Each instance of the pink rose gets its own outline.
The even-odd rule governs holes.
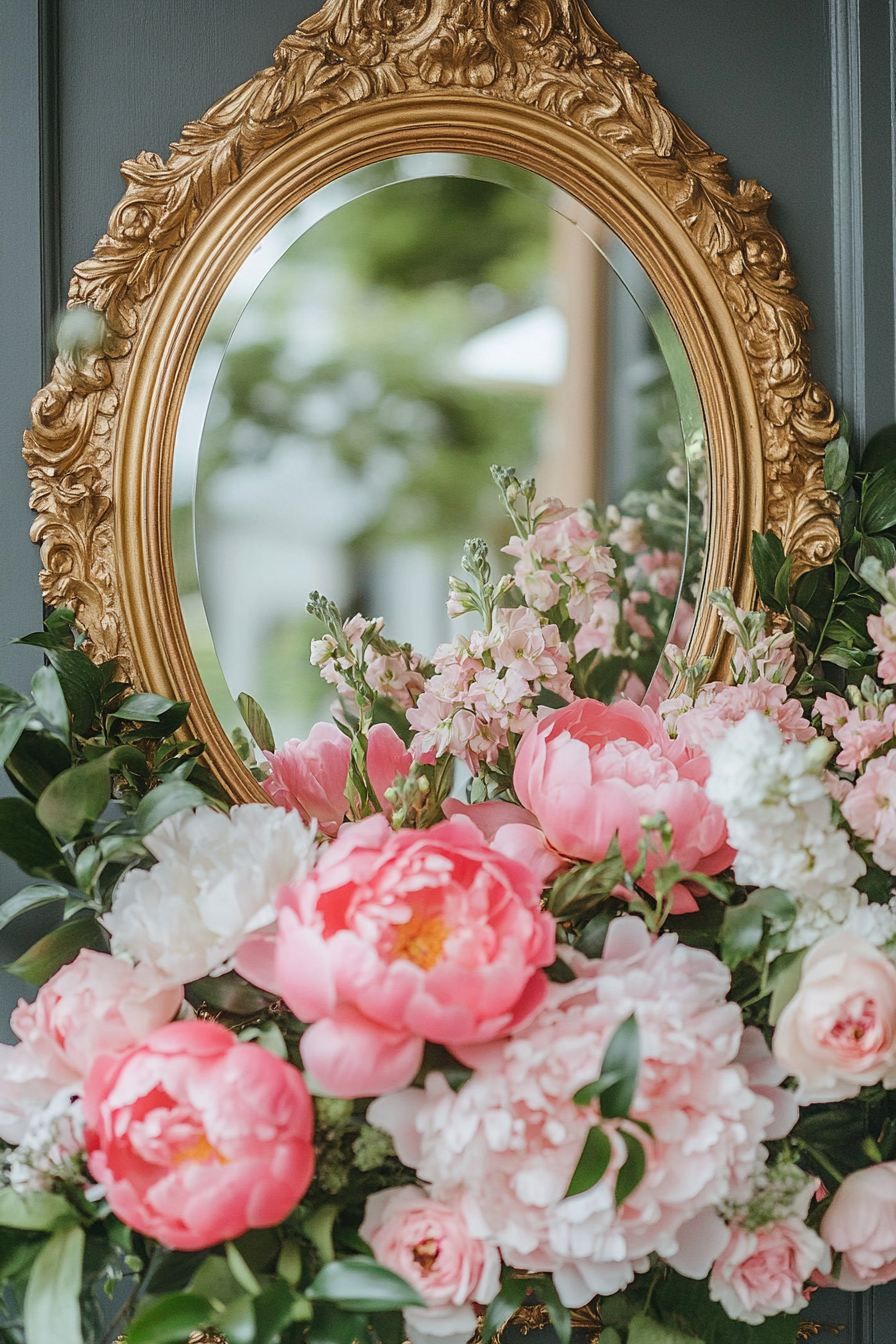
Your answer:
[[[773,1040],[774,1056],[798,1082],[797,1100],[801,1105],[841,1100],[857,1095],[861,1087],[883,1082],[885,1087],[896,1087],[896,966],[866,939],[847,933],[836,933],[821,940],[809,951],[803,963],[799,988],[779,1017]]]
[[[424,1336],[456,1337],[459,1344],[465,1344],[476,1328],[476,1317],[471,1302],[488,1303],[499,1289],[501,1260],[497,1250],[471,1235],[458,1208],[433,1200],[417,1186],[406,1186],[376,1193],[367,1199],[364,1220],[359,1230],[361,1238],[369,1244],[377,1261],[405,1279],[425,1301],[427,1307],[405,1309],[405,1321],[412,1344]]]
[[[710,1280],[710,1297],[721,1304],[730,1318],[753,1325],[760,1324],[768,1317],[783,1313],[796,1315],[806,1304],[802,1286],[816,1268],[826,1272],[830,1267],[830,1252],[825,1242],[798,1217],[793,1216],[762,1226],[752,1232],[734,1225],[725,1249],[713,1265]]]
[[[84,1094],[88,1164],[94,1179],[104,1185],[111,1209],[125,1224],[178,1250],[196,1250],[240,1236],[246,1229],[280,1224],[305,1192],[314,1173],[312,1106],[299,1070],[255,1044],[241,1043],[222,1026],[208,1021],[173,1022],[121,1057],[100,1056],[92,1068]]]
[[[830,1283],[846,1291],[863,1291],[869,1287],[889,1282],[896,1277],[896,1162],[885,1162],[849,1174],[835,1194],[821,1224],[821,1235],[834,1252],[842,1254],[840,1275]]]
[[[335,1096],[367,1096],[405,1086],[419,1069],[425,1039],[449,1046],[493,1040],[532,1015],[544,999],[547,981],[539,969],[554,961],[554,921],[540,906],[541,882],[533,873],[486,844],[476,827],[461,817],[422,831],[392,831],[384,816],[346,825],[313,871],[293,886],[281,888],[277,954],[278,980],[284,999],[300,1020],[316,1024],[302,1036],[302,1058],[318,1082]]]
[[[277,751],[263,753],[271,766],[271,773],[262,785],[275,805],[298,812],[305,822],[316,821],[321,831],[331,838],[336,834],[349,808],[346,792],[352,741],[333,724],[317,723],[312,728],[306,740],[290,739]],[[392,728],[385,723],[371,727],[368,736],[367,766],[371,785],[385,813],[391,817],[391,807],[385,800],[385,791],[393,785],[397,773],[406,774],[413,758]]]
[[[42,1066],[46,1077],[60,1086],[86,1078],[97,1055],[119,1053],[129,1049],[176,1016],[183,1000],[183,987],[167,985],[144,966],[135,968],[120,958],[86,949],[43,984],[33,1004],[21,999],[9,1019],[12,1029]]]
[[[687,871],[700,871],[713,875],[731,864],[734,854],[727,842],[726,821],[720,809],[709,801],[703,789],[710,763],[702,752],[670,740],[657,712],[624,700],[607,706],[592,700],[579,700],[538,720],[524,735],[517,754],[513,785],[522,804],[535,815],[551,846],[562,855],[593,862],[604,859],[615,835],[628,868],[637,862],[642,816],[664,813],[674,830],[670,858]],[[689,890],[679,883],[675,891],[675,914],[697,909]],[[642,885],[650,889],[652,872],[666,857],[650,852]]]

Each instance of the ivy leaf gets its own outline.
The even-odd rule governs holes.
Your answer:
[[[39,821],[33,804],[22,798],[0,798],[0,851],[8,856],[28,875],[66,882],[71,879],[71,873],[55,840]]]
[[[628,1155],[617,1176],[615,1195],[615,1202],[618,1207],[631,1195],[640,1183],[646,1171],[646,1155],[643,1146],[637,1138],[626,1131],[620,1131],[621,1136],[627,1147]]]
[[[25,1294],[23,1312],[24,1333],[29,1344],[82,1344],[80,1302],[85,1235],[83,1227],[73,1226],[56,1232],[40,1250],[32,1268]]]
[[[270,723],[264,711],[255,699],[244,691],[238,697],[237,703],[239,711],[248,730],[260,749],[273,752],[275,748],[275,742]]]
[[[73,960],[82,948],[89,948],[96,951],[108,951],[106,940],[95,918],[76,918],[60,926],[43,937],[15,961],[5,966],[5,970],[31,984],[41,986],[63,966]]]
[[[566,1192],[566,1197],[571,1197],[590,1189],[600,1181],[608,1168],[612,1153],[611,1143],[605,1132],[598,1126],[592,1126],[587,1136],[583,1150]]]
[[[338,1303],[346,1311],[362,1313],[414,1306],[425,1306],[423,1299],[405,1280],[369,1257],[357,1256],[333,1261],[323,1266],[307,1291],[308,1298]]]
[[[55,777],[40,796],[37,805],[37,817],[47,830],[68,840],[73,840],[87,824],[99,819],[111,798],[111,782],[109,752],[86,762],[71,767]]]
[[[172,1344],[176,1341],[185,1341],[190,1334],[211,1321],[213,1314],[211,1303],[204,1297],[195,1293],[179,1293],[166,1296],[156,1301],[138,1316],[129,1328],[126,1335],[127,1344]]]

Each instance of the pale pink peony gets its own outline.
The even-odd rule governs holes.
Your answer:
[[[19,1144],[25,1136],[33,1116],[44,1109],[58,1091],[59,1084],[47,1076],[43,1061],[37,1058],[26,1044],[13,1045],[0,1044],[0,1139],[9,1144]]]
[[[583,623],[591,620],[596,604],[610,595],[608,578],[615,573],[615,563],[609,548],[601,545],[587,510],[581,509],[553,521],[540,523],[528,538],[513,537],[503,551],[517,558],[513,575],[529,606],[539,611],[548,611],[558,603],[565,591],[567,612],[576,622]]]
[[[21,999],[10,1017],[11,1028],[41,1064],[47,1077],[60,1086],[85,1079],[98,1055],[124,1052],[175,1017],[183,1001],[183,987],[169,985],[145,966],[133,967],[128,961],[84,948],[73,961],[63,966],[40,989],[33,1004]]]
[[[842,1100],[857,1095],[861,1087],[883,1082],[885,1087],[896,1087],[896,966],[867,940],[852,934],[836,932],[812,946],[803,963],[799,988],[779,1017],[773,1040],[774,1056],[798,1082],[797,1099],[801,1105]]]
[[[459,1208],[435,1201],[417,1186],[405,1186],[376,1193],[368,1198],[359,1235],[371,1248],[377,1261],[402,1277],[423,1299],[427,1307],[404,1309],[405,1323],[412,1343],[433,1336],[463,1344],[473,1335],[477,1321],[471,1303],[488,1303],[500,1288],[500,1258],[495,1248],[470,1235]]]
[[[738,1226],[732,1226],[727,1247],[713,1265],[709,1283],[711,1299],[720,1303],[730,1318],[755,1326],[780,1313],[795,1315],[805,1307],[804,1284],[816,1269],[825,1274],[830,1267],[830,1251],[824,1241],[797,1216],[791,1216],[750,1231]]]
[[[854,771],[884,744],[896,737],[896,705],[889,705],[881,712],[874,703],[865,703],[852,707],[840,696],[830,693],[823,697],[816,698],[814,709],[820,715],[823,725],[831,728],[841,748],[835,763],[845,770]]]
[[[793,1093],[781,1086],[787,1077],[787,1071],[775,1058],[768,1046],[761,1030],[754,1026],[747,1026],[744,1030],[740,1048],[734,1061],[745,1069],[749,1085],[756,1094],[767,1098],[774,1106],[774,1114],[766,1129],[766,1138],[779,1140],[788,1134],[799,1118],[799,1107]]]
[[[345,817],[349,805],[345,792],[350,760],[351,740],[334,725],[326,723],[315,723],[306,740],[290,739],[276,751],[263,753],[271,768],[271,773],[263,783],[263,787],[275,805],[298,812],[305,824],[314,820],[325,835],[334,836]]]
[[[164,1026],[123,1056],[101,1056],[93,1065],[84,1093],[88,1166],[95,1180],[103,1184],[113,1213],[129,1226],[178,1250],[197,1250],[237,1237],[250,1228],[275,1226],[286,1217],[307,1189],[313,1172],[313,1111],[300,1071],[256,1044],[240,1043],[226,1028],[208,1021],[190,1021]]]
[[[840,1275],[830,1283],[846,1291],[863,1291],[872,1286],[886,1283],[896,1278],[896,1161],[878,1164],[849,1174],[835,1194],[821,1224],[821,1235],[835,1253],[842,1254]]]
[[[407,1085],[419,1068],[425,1039],[450,1046],[492,1040],[530,1017],[544,999],[547,982],[540,969],[554,961],[554,921],[540,909],[541,881],[524,867],[485,843],[477,827],[461,816],[423,831],[392,831],[383,816],[344,826],[335,842],[305,879],[280,891],[277,954],[278,985],[288,1005],[301,1021],[315,1023],[302,1037],[302,1059],[319,1084],[335,1096],[367,1096]]]
[[[855,833],[862,838],[872,841],[872,858],[875,864],[891,873],[896,873],[896,750],[891,750],[883,757],[870,761],[866,769],[842,804],[843,815]]]
[[[744,1072],[734,1062],[742,1034],[740,1008],[725,999],[731,981],[727,970],[711,953],[681,945],[674,933],[652,939],[640,918],[622,916],[611,923],[602,960],[590,960],[572,951],[564,953],[578,979],[550,987],[547,1003],[535,1019],[506,1040],[460,1052],[477,1071],[455,1094],[440,1073],[429,1073],[424,1087],[377,1099],[368,1110],[370,1121],[393,1135],[397,1152],[440,1201],[460,1201],[470,1232],[498,1247],[506,1263],[525,1270],[551,1272],[562,1300],[570,1307],[622,1289],[655,1251],[672,1263],[694,1252],[689,1239],[707,1240],[707,1223],[718,1224],[712,1208],[741,1190],[765,1152],[760,1141],[773,1112],[770,1102],[749,1090]],[[573,1094],[599,1076],[606,1047],[617,1027],[633,1013],[638,1021],[642,1062],[630,1120],[603,1120],[613,1150],[607,1172],[593,1188],[567,1199],[565,1193],[591,1126],[599,1119],[598,1103],[576,1106]],[[614,1197],[616,1178],[627,1154],[621,1132],[627,1131],[645,1146],[647,1174],[618,1209]],[[654,1137],[633,1122],[649,1125]]]
[[[731,727],[752,712],[760,712],[777,726],[785,741],[808,741],[816,736],[813,728],[803,715],[799,701],[787,698],[786,685],[761,678],[734,686],[719,682],[704,685],[693,702],[682,696],[663,702],[660,711],[670,731],[674,731],[678,739],[691,748],[705,750],[708,743],[722,739]]]
[[[656,711],[623,700],[608,707],[592,700],[582,700],[544,716],[526,732],[518,750],[513,784],[520,801],[535,815],[551,846],[562,855],[592,862],[602,861],[616,835],[627,868],[635,865],[642,836],[641,817],[664,813],[673,827],[671,857],[685,872],[700,871],[712,875],[729,866],[733,858],[722,811],[707,799],[703,786],[709,771],[709,761],[702,753],[670,740]],[[675,914],[697,909],[691,892],[679,882],[675,890]],[[651,851],[642,884],[650,890],[653,871],[666,856]]]
[[[878,677],[886,684],[896,684],[896,606],[890,603],[884,603],[879,616],[869,616],[867,622],[868,633],[874,643],[874,651],[880,654],[878,669]],[[896,579],[896,570],[890,570],[887,578]]]

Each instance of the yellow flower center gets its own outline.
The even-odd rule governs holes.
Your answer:
[[[210,1143],[203,1131],[191,1145],[174,1156],[174,1161],[177,1166],[185,1161],[204,1162],[214,1161],[220,1164],[226,1164],[229,1160]]]
[[[393,959],[407,959],[423,969],[428,971],[439,961],[443,946],[451,930],[439,917],[426,918],[419,912],[415,911],[407,923],[397,926],[391,953]]]

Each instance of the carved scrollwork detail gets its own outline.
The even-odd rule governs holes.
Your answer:
[[[121,168],[128,186],[91,258],[75,268],[69,303],[91,305],[106,321],[102,349],[58,359],[50,381],[35,399],[25,451],[33,483],[34,537],[42,545],[44,593],[50,602],[80,605],[101,654],[128,660],[127,635],[120,620],[113,538],[115,519],[110,477],[116,412],[134,338],[174,256],[203,212],[265,153],[336,110],[411,93],[449,91],[531,107],[587,132],[634,169],[681,224],[711,267],[740,334],[761,414],[768,518],[801,568],[827,560],[836,547],[835,508],[823,484],[823,447],[836,431],[836,416],[829,395],[811,376],[805,335],[809,314],[797,295],[786,244],[768,222],[769,193],[753,181],[732,182],[722,158],[659,102],[655,83],[598,25],[581,0],[331,0],[278,46],[273,64],[216,104],[201,120],[188,124],[168,159],[144,152]]]

